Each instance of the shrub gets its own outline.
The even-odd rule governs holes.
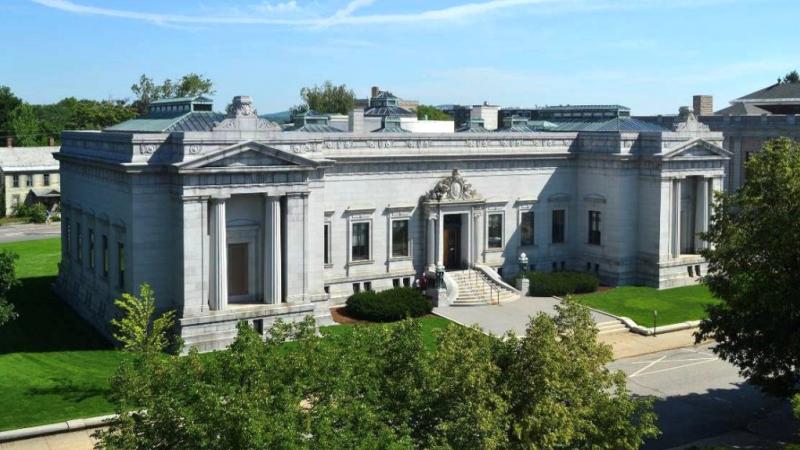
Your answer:
[[[41,203],[37,203],[32,205],[28,209],[28,216],[33,223],[45,223],[47,219],[47,210],[45,206]]]
[[[530,281],[530,295],[535,296],[561,296],[569,294],[576,294],[593,292],[597,290],[599,284],[599,280],[591,274],[578,272],[568,272],[552,272],[548,273],[540,272],[532,272],[527,275]]]
[[[367,291],[354,294],[347,300],[345,312],[348,316],[358,319],[379,322],[388,322],[401,320],[407,317],[419,317],[430,313],[433,307],[432,302],[415,289],[402,287],[379,292]]]

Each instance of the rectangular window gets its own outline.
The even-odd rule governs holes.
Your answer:
[[[503,215],[495,213],[488,216],[488,248],[502,248],[503,244]]]
[[[330,225],[328,224],[324,224],[324,248],[323,252],[324,256],[324,264],[330,264]]]
[[[367,291],[372,291],[372,287],[371,282],[364,282],[364,290]]]
[[[409,256],[409,219],[399,220],[392,221],[392,257],[405,257]]]
[[[118,241],[118,285],[120,289],[124,289],[125,285],[124,279],[125,277],[126,262],[125,259],[125,248],[124,243]]]
[[[33,185],[33,179],[34,175],[31,174],[26,176],[26,187],[32,187]]]
[[[528,211],[521,214],[520,233],[521,241],[521,245],[534,245],[534,214],[532,211]]]
[[[43,176],[43,185],[46,186],[50,186],[50,175],[49,173],[45,173]]]
[[[82,235],[81,224],[77,222],[76,227],[76,251],[77,260],[80,264],[83,258],[82,255]]]
[[[15,174],[12,177],[12,186],[15,187],[15,188],[20,186],[20,184],[19,175]]]
[[[89,266],[90,270],[95,268],[95,239],[94,230],[90,228],[88,230],[89,252],[88,256]]]
[[[565,240],[565,210],[553,210],[552,215],[552,243],[563,243]]]
[[[366,222],[361,222],[352,224],[352,251],[351,253],[353,261],[365,261],[370,259],[370,223]]]
[[[70,251],[71,245],[70,247],[71,237],[71,227],[69,219],[65,217],[64,222],[64,246],[66,255],[70,255]]]
[[[601,245],[601,233],[600,229],[601,213],[598,211],[588,211],[588,243],[592,245]]]
[[[359,293],[360,291],[360,283],[352,283],[353,293]]]
[[[102,235],[102,257],[103,277],[108,279],[109,269],[109,256],[108,239],[106,235]]]

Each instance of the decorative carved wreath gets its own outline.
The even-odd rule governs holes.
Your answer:
[[[450,177],[445,177],[437,183],[435,187],[424,196],[424,201],[437,201],[448,200],[452,201],[463,200],[469,200],[478,198],[478,194],[472,187],[460,174],[458,169],[454,169]]]

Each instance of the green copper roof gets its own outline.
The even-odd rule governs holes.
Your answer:
[[[214,124],[225,119],[225,114],[210,112],[187,112],[185,113],[153,113],[137,118],[132,119],[107,128],[104,131],[147,132],[162,133],[180,131],[209,131],[213,128]]]

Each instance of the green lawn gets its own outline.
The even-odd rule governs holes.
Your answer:
[[[653,311],[658,310],[658,326],[688,321],[699,320],[705,318],[705,305],[719,302],[709,291],[705,285],[693,285],[684,287],[660,290],[654,288],[630,286],[620,287],[601,292],[576,296],[578,301],[593,308],[608,312],[615,315],[628,317],[641,326],[653,326]]]
[[[17,262],[17,275],[23,284],[10,292],[10,299],[15,305],[19,318],[0,328],[0,405],[0,430],[44,424],[75,418],[95,416],[112,412],[114,407],[107,399],[108,381],[119,362],[121,354],[112,348],[70,309],[58,301],[51,290],[60,257],[60,239],[51,239],[0,244],[0,249],[14,250],[21,257]]]
[[[421,322],[423,335],[423,340],[427,349],[432,351],[435,347],[436,339],[434,332],[435,330],[442,329],[453,322],[441,317],[432,315],[418,319]],[[381,325],[357,325],[345,326],[332,326],[320,327],[320,330],[323,335],[331,335],[348,333],[353,327],[362,326],[381,326]],[[390,323],[382,326],[392,326],[392,324]]]
[[[0,250],[9,249],[20,255],[17,265],[17,275],[23,284],[10,292],[10,299],[15,305],[19,317],[0,328],[0,431],[112,413],[114,405],[108,400],[109,380],[121,360],[122,353],[115,350],[68,307],[58,301],[51,288],[57,273],[57,265],[60,258],[60,238],[4,244],[0,244]],[[446,326],[450,322],[438,316],[421,318],[426,346],[432,348],[434,344],[433,330]],[[321,328],[324,334],[347,333],[351,326],[332,326]]]

